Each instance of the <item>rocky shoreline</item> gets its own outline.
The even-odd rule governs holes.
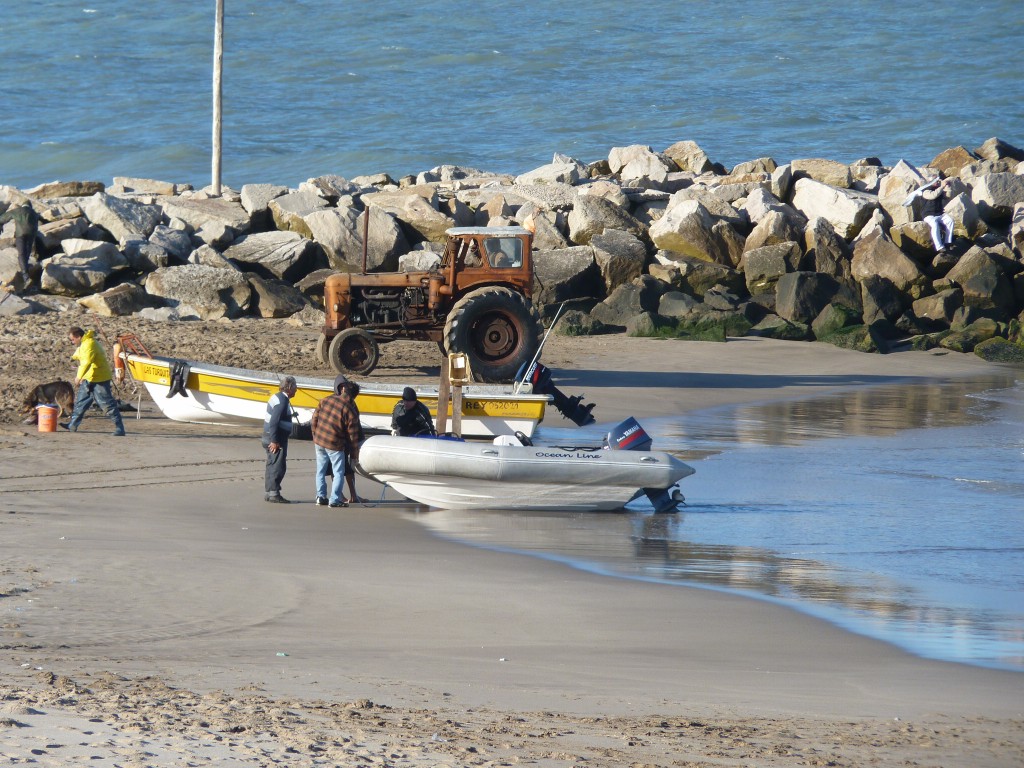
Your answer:
[[[607,159],[589,165],[559,154],[551,163],[516,177],[447,165],[396,180],[384,174],[354,178],[322,175],[293,188],[254,183],[219,194],[162,181],[116,177],[110,186],[94,181],[55,182],[24,190],[0,185],[0,212],[27,200],[41,217],[33,286],[25,286],[19,272],[12,225],[0,230],[0,314],[21,315],[66,309],[73,303],[101,316],[168,320],[289,317],[312,328],[322,323],[322,283],[331,272],[362,270],[364,225],[368,233],[367,270],[423,269],[435,259],[448,227],[520,224],[535,230],[535,303],[548,320],[566,302],[557,330],[570,335],[616,332],[709,339],[748,335],[825,341],[863,351],[887,351],[895,342],[976,353],[990,360],[1024,361],[1024,151],[995,137],[972,151],[960,146],[946,150],[920,169],[902,161],[889,168],[870,157],[848,165],[825,159],[801,159],[781,165],[767,156],[725,170],[689,140],[658,151],[640,145],[612,148]],[[952,180],[945,210],[956,226],[951,250],[936,255],[917,202],[905,206],[909,194],[938,176]]]

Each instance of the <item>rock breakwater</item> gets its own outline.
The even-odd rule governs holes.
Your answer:
[[[567,302],[557,331],[573,335],[611,331],[708,339],[745,335],[826,341],[865,351],[883,351],[905,340],[922,349],[937,345],[994,359],[1020,360],[1024,355],[1024,151],[995,137],[974,150],[953,146],[919,169],[902,161],[889,168],[870,157],[848,165],[825,159],[798,159],[782,164],[766,156],[727,169],[715,163],[693,142],[681,141],[659,152],[640,145],[612,148],[607,159],[589,165],[559,153],[551,163],[516,177],[447,165],[396,180],[385,174],[348,179],[331,175],[314,178],[294,188],[254,183],[218,195],[165,181],[117,177],[111,185],[90,181],[54,182],[28,189],[0,186],[0,211],[28,201],[41,218],[33,285],[22,284],[11,226],[0,231],[0,282],[8,287],[0,313],[50,312],[71,301],[101,315],[173,320],[293,316],[314,327],[322,322],[322,283],[331,272],[363,269],[363,233],[367,232],[367,270],[422,269],[436,259],[448,227],[521,223],[535,231],[535,303],[547,319]],[[945,212],[953,220],[955,240],[950,250],[936,254],[913,191],[939,177],[949,179]]]

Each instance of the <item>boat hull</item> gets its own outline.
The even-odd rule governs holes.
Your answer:
[[[144,386],[156,405],[166,417],[176,421],[223,425],[250,426],[265,419],[267,399],[279,389],[279,376],[273,373],[225,367],[192,362],[186,384],[187,396],[177,395],[169,397],[173,359],[126,355],[125,360],[132,378]],[[463,436],[482,438],[514,434],[517,430],[531,436],[544,415],[550,396],[527,393],[512,394],[511,389],[494,386],[471,386],[464,388],[461,422]],[[360,384],[361,390],[357,400],[363,427],[367,432],[390,432],[392,409],[401,397],[402,384]],[[296,377],[298,390],[292,402],[300,423],[308,423],[320,400],[333,392],[333,380]],[[436,390],[420,389],[419,398],[436,418],[438,398]],[[451,424],[451,404],[447,408]]]
[[[437,439],[378,436],[369,438],[360,449],[359,463],[363,472],[415,501],[431,506],[455,509],[479,509],[605,511],[620,509],[644,489],[665,490],[694,472],[693,468],[665,452],[624,451],[543,446],[508,446]]]

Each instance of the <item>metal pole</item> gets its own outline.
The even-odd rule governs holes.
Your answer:
[[[212,145],[212,180],[213,194],[218,197],[221,193],[221,149],[222,127],[222,77],[223,43],[224,0],[216,0],[214,55],[213,66],[213,122]]]

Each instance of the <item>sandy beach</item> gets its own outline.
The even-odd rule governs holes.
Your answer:
[[[1018,766],[1024,763],[1024,678],[1021,674],[925,660],[774,604],[721,593],[602,577],[543,560],[479,549],[433,537],[416,519],[430,511],[397,502],[329,510],[312,505],[312,444],[293,443],[284,495],[302,502],[284,507],[262,501],[262,456],[256,429],[237,431],[167,422],[144,397],[139,420],[127,413],[127,437],[111,437],[108,420],[92,414],[77,434],[40,432],[19,424],[16,406],[28,385],[72,376],[67,326],[95,327],[97,319],[72,312],[0,320],[8,366],[2,376],[0,507],[2,515],[0,749],[12,765],[171,766],[480,766],[526,764],[545,766]],[[975,356],[924,352],[866,355],[819,344],[740,339],[722,344],[615,337],[551,338],[543,356],[563,390],[594,402],[600,422],[735,403],[799,397],[886,382],[971,376],[994,370]],[[329,377],[313,356],[314,331],[281,321],[161,325],[131,322],[154,351],[220,363]],[[439,358],[431,345],[387,345],[374,378],[435,383]],[[380,487],[362,479],[361,494],[379,499]],[[544,425],[569,427],[552,409]],[[102,329],[110,338],[119,330],[107,319]]]

